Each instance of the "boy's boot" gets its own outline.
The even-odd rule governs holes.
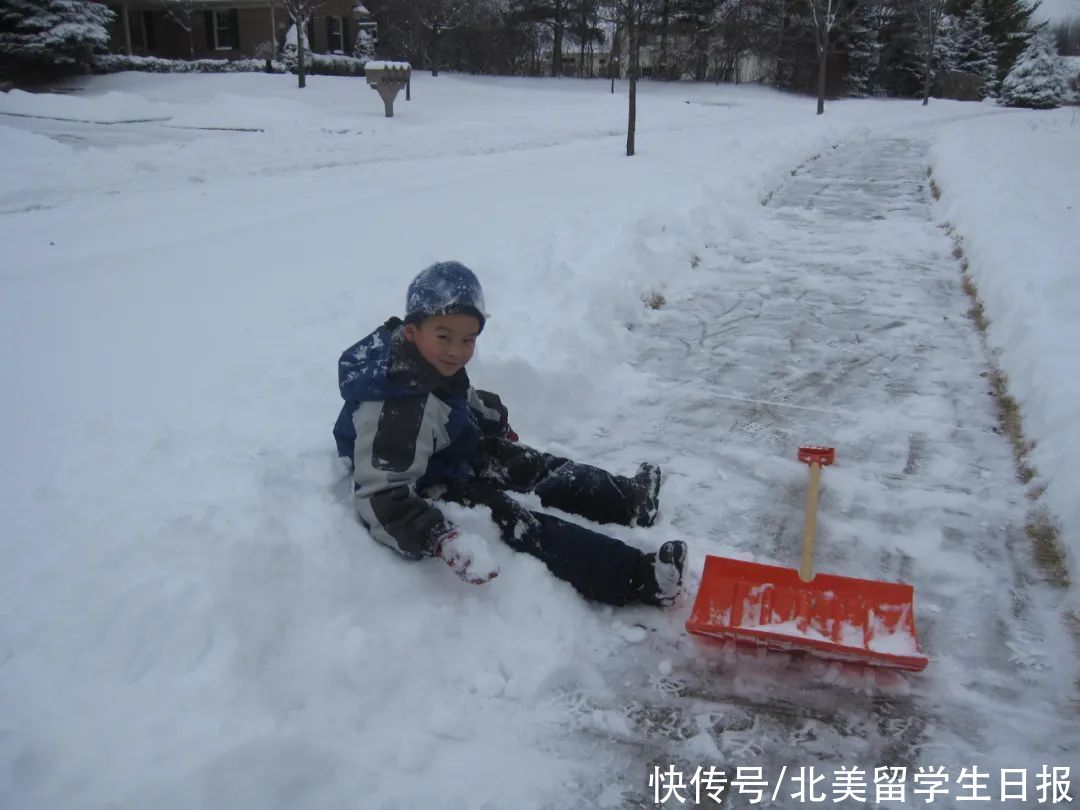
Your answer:
[[[687,546],[684,541],[667,541],[656,553],[643,554],[639,560],[637,569],[631,581],[631,592],[636,601],[649,605],[664,607],[672,606],[681,592],[683,572],[686,558]]]
[[[659,503],[659,489],[661,484],[662,472],[660,466],[644,461],[639,467],[635,475],[630,479],[634,500],[634,510],[631,516],[631,523],[644,527],[652,526],[656,519]]]

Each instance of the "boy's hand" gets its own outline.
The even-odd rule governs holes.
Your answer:
[[[489,413],[477,412],[481,419],[480,425],[482,433],[487,437],[504,438],[514,442],[518,441],[518,435],[511,430],[508,421],[508,411],[498,395],[491,392],[477,389],[476,394]],[[497,414],[497,418],[491,414]]]
[[[486,542],[476,534],[462,534],[455,529],[440,536],[436,542],[434,550],[435,556],[445,561],[463,581],[476,585],[485,584],[498,575],[499,569],[491,555]]]

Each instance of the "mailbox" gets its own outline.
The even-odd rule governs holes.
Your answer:
[[[367,83],[378,92],[384,103],[386,117],[393,117],[393,103],[400,90],[408,84],[411,76],[411,64],[403,62],[371,61],[365,65],[365,75]]]

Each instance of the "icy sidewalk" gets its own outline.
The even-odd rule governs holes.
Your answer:
[[[632,753],[621,783],[650,805],[649,773],[673,764],[689,778],[696,767],[763,767],[771,795],[782,770],[813,765],[828,777],[840,766],[863,768],[873,807],[875,767],[908,767],[910,780],[918,767],[945,767],[950,794],[999,798],[1001,768],[1027,769],[1033,806],[1035,773],[1044,765],[1073,765],[1080,739],[1070,706],[1074,658],[1056,604],[1060,594],[1041,581],[1024,528],[1027,503],[1005,438],[999,435],[981,347],[947,237],[932,221],[925,169],[928,142],[894,136],[847,143],[815,159],[770,198],[755,234],[711,247],[691,277],[668,288],[666,304],[640,333],[640,369],[655,377],[649,399],[624,406],[651,432],[641,438],[641,453],[663,463],[668,474],[658,532],[689,539],[697,572],[706,553],[797,567],[807,473],[794,459],[799,444],[835,445],[838,463],[824,472],[816,569],[834,574],[914,583],[920,641],[931,662],[926,673],[905,678],[810,660],[721,650],[706,654],[679,629],[689,606],[669,624],[643,614],[640,620],[656,631],[609,667],[613,696],[579,713],[583,730],[611,734]],[[991,773],[982,795],[954,784],[963,767]],[[793,782],[780,786],[776,806],[799,806]],[[752,796],[735,792],[725,806],[749,806]],[[815,791],[829,795],[829,777]]]

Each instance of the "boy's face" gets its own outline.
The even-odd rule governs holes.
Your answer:
[[[480,330],[480,321],[474,316],[462,313],[434,316],[415,324],[407,324],[404,328],[404,336],[416,346],[421,356],[441,374],[448,377],[453,375],[467,364],[472,358],[475,348],[475,342]]]

